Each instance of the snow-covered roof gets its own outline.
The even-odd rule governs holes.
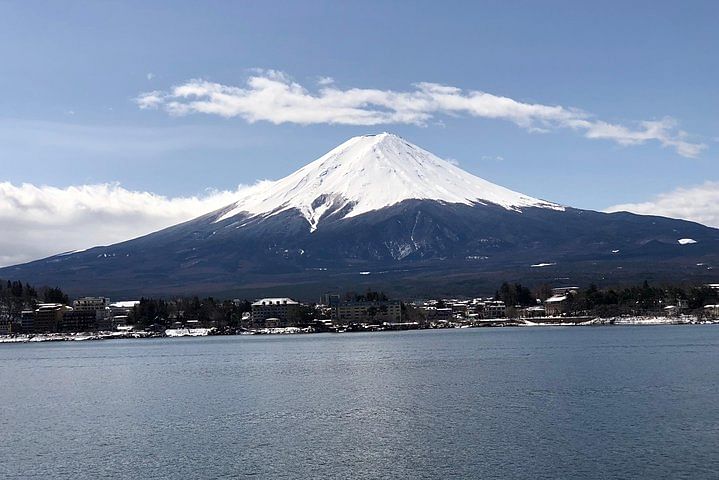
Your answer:
[[[560,303],[564,301],[568,298],[566,295],[554,295],[546,300],[545,299],[545,303]]]
[[[110,304],[110,307],[121,308],[131,308],[140,303],[140,301],[138,300],[131,300],[129,301],[120,301]]]
[[[266,298],[260,299],[253,303],[252,302],[252,306],[277,305],[295,305],[300,302],[295,301],[290,298],[284,297],[279,297],[277,298]]]
[[[240,214],[256,216],[271,216],[290,209],[298,209],[309,223],[311,232],[316,230],[323,215],[341,210],[342,218],[352,217],[411,199],[423,199],[468,205],[492,203],[517,212],[523,207],[535,207],[564,210],[562,206],[525,195],[500,186],[473,175],[419,147],[393,134],[383,133],[378,135],[365,135],[352,138],[316,160],[286,177],[276,181],[265,181],[245,190],[236,203],[223,210],[216,221],[221,221]]]

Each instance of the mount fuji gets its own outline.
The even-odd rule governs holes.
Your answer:
[[[485,294],[503,280],[537,283],[615,283],[641,280],[704,281],[715,279],[713,268],[719,266],[719,231],[696,223],[659,217],[575,209],[515,192],[470,174],[395,135],[384,133],[352,138],[288,176],[276,181],[259,183],[243,191],[234,204],[178,225],[133,240],[0,269],[0,277],[60,286],[75,294],[148,295],[213,294],[227,296],[281,294],[310,297],[320,292],[380,288],[397,295]]]

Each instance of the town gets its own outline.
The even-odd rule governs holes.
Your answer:
[[[114,301],[106,297],[82,297],[71,300],[59,289],[37,289],[21,282],[7,282],[0,285],[0,342],[196,336],[238,334],[276,334],[374,331],[449,328],[566,325],[598,325],[719,323],[719,283],[688,287],[653,287],[647,284],[619,289],[600,289],[593,285],[588,287],[543,285],[533,290],[518,284],[504,283],[492,297],[400,300],[388,298],[384,293],[369,290],[364,293],[326,293],[314,303],[298,301],[288,297],[247,300],[219,300],[212,298],[149,299]]]

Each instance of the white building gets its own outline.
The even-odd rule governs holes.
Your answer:
[[[295,326],[301,319],[300,303],[289,298],[283,297],[281,298],[265,298],[258,300],[251,305],[252,311],[252,323],[258,326],[265,326],[266,320],[271,319],[278,319],[272,322],[278,324],[272,326]]]

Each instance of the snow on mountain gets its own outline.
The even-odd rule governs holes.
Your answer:
[[[499,205],[509,210],[520,211],[524,207],[536,207],[564,211],[562,206],[518,193],[475,176],[393,134],[383,133],[376,135],[365,135],[352,138],[313,162],[284,178],[273,182],[262,182],[246,190],[236,203],[226,208],[216,221],[221,221],[240,214],[268,217],[290,209],[296,209],[308,220],[311,232],[316,230],[322,217],[336,212],[343,218],[352,217],[412,199],[422,199],[469,205],[490,203]]]

